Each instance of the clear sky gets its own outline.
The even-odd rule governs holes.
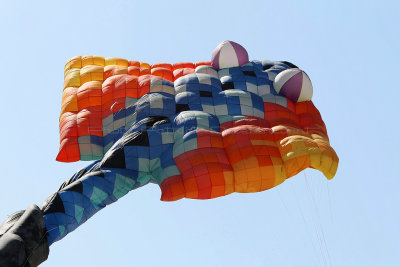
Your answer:
[[[398,1],[144,1],[0,1],[0,123],[1,152],[0,157],[0,219],[33,203],[39,204],[59,187],[61,182],[88,163],[82,162],[70,164],[55,162],[59,140],[58,126],[65,62],[73,56],[92,54],[107,57],[113,56],[153,63],[210,60],[212,50],[223,40],[232,40],[244,45],[251,59],[289,60],[307,72],[314,85],[314,102],[326,123],[331,142],[340,158],[338,173],[333,180],[327,181],[320,172],[309,170],[294,177],[278,187],[264,192],[251,194],[234,194],[214,200],[184,200],[168,203],[160,202],[160,190],[157,185],[149,185],[132,192],[116,203],[104,209],[67,237],[51,246],[49,258],[42,266],[307,266],[400,266],[400,193],[399,89],[400,29],[400,5]]]

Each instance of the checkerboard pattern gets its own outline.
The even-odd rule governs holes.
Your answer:
[[[235,192],[258,192],[274,187],[308,167],[319,169],[329,180],[334,176],[338,165],[338,157],[329,144],[326,128],[318,111],[311,101],[295,103],[274,91],[274,79],[280,72],[297,66],[285,61],[251,61],[243,65],[230,68],[216,69],[209,62],[168,64],[164,63],[150,64],[116,58],[106,58],[95,56],[84,56],[71,59],[65,66],[65,79],[60,124],[60,151],[56,159],[60,161],[97,160],[66,181],[57,192],[49,197],[42,205],[50,244],[62,238],[104,207],[114,202],[132,190],[150,183],[157,183],[161,188],[163,201],[171,201],[183,198],[208,199],[223,196]]]

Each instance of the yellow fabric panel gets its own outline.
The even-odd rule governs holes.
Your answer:
[[[324,173],[324,174],[328,179],[332,179],[334,176],[336,172],[338,166],[338,162],[339,160],[335,152],[328,142],[321,140],[317,139],[315,141],[320,149],[321,151],[321,162],[319,170]]]
[[[269,189],[275,186],[276,184],[276,177],[275,168],[272,164],[271,166],[264,166],[260,167],[260,173],[262,182],[261,185],[261,191]]]
[[[284,182],[287,177],[283,162],[281,157],[275,157],[271,156],[271,158],[275,172],[275,186],[280,184],[283,182]]]
[[[244,166],[244,162],[242,161],[240,161],[232,165],[234,173],[235,188],[235,192],[246,192],[247,186],[247,174],[246,170]]]
[[[235,185],[235,191],[243,193],[250,192],[255,192],[260,190],[261,186],[261,182],[258,162],[256,157],[249,157],[251,158],[244,159],[232,165],[234,171]]]
[[[84,67],[90,65],[105,66],[105,61],[104,57],[99,56],[85,55],[87,56],[82,56],[82,67]]]
[[[69,69],[65,74],[64,87],[64,89],[68,87],[78,87],[81,85],[80,76],[80,69],[74,68],[73,69]]]
[[[284,162],[284,164],[286,171],[287,177],[291,177],[310,166],[310,160],[309,155],[302,155],[292,158],[289,159]]]
[[[320,168],[321,162],[321,154],[319,153],[312,153],[314,154],[310,154],[310,163],[312,167],[316,169]]]
[[[298,135],[294,135],[283,139],[282,140],[279,147],[282,157],[283,161],[286,161],[291,159],[295,157],[312,154],[312,153],[316,153],[320,154],[321,152],[316,142],[310,138]]]
[[[223,173],[225,181],[225,193],[226,195],[234,192],[235,190],[234,177],[234,173],[231,171],[224,171]]]
[[[105,66],[114,65],[116,65],[128,67],[128,60],[116,57],[107,57],[109,58],[105,58]]]
[[[331,166],[327,172],[323,174],[329,179],[332,179],[335,175],[337,171],[338,167],[338,159],[333,161]]]
[[[78,69],[82,68],[82,65],[81,56],[76,56],[78,57],[74,57],[70,59],[69,59],[65,65],[64,69],[64,73],[71,69],[77,68]]]
[[[81,85],[87,82],[92,81],[103,81],[103,72],[104,68],[101,66],[91,65],[90,65],[83,67],[80,71],[80,79]]]
[[[248,180],[247,181],[247,185],[246,192],[248,193],[253,192],[257,192],[261,191],[262,186],[262,181],[260,173],[260,169],[258,166],[253,168],[247,169],[247,176]]]
[[[335,153],[325,138],[320,138],[317,134],[317,140],[300,135],[294,135],[285,138],[280,141],[278,147],[281,153],[286,171],[286,175],[290,177],[295,175],[299,172],[308,167],[312,167],[322,172],[329,179],[333,178],[338,163],[338,159]]]
[[[329,141],[328,137],[321,135],[317,134],[313,134],[311,135],[313,140],[318,140],[316,139],[323,140],[325,143],[326,141],[329,145]]]

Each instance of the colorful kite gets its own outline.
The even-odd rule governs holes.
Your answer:
[[[210,62],[168,64],[164,63],[150,64],[118,58],[105,58],[97,56],[84,56],[71,59],[65,66],[65,79],[60,120],[60,149],[56,160],[66,162],[82,160],[95,161],[62,184],[59,190],[48,198],[40,207],[34,206],[10,216],[0,229],[0,266],[11,266],[37,266],[47,258],[51,244],[67,235],[105,206],[114,202],[132,190],[150,183],[156,183],[161,187],[163,201],[174,201],[182,198],[209,199],[227,195],[236,192],[246,193],[263,191],[278,185],[308,167],[319,170],[329,179],[334,178],[338,165],[338,157],[330,145],[325,125],[311,100],[313,92],[311,82],[307,74],[291,63],[284,61],[249,61],[247,51],[240,45],[231,41],[223,41],[214,51]]]

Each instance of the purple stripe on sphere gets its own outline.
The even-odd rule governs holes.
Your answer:
[[[219,69],[219,58],[221,49],[221,45],[218,45],[220,46],[216,46],[218,47],[213,51],[211,59],[212,65],[214,68]]]
[[[230,43],[233,47],[235,51],[238,58],[238,62],[240,66],[249,62],[249,59],[248,54],[245,48],[241,46],[242,45],[236,43],[232,41],[230,41]]]
[[[301,91],[303,76],[302,72],[301,71],[295,75],[288,80],[282,87],[280,91],[280,93],[284,95],[288,98],[294,102],[298,102],[297,101],[300,95]]]

